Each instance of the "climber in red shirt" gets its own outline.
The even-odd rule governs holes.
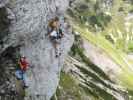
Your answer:
[[[26,57],[22,56],[24,57],[21,57],[19,63],[21,70],[26,71],[28,69],[29,65],[28,61],[27,61]]]
[[[16,71],[16,75],[18,79],[22,80],[24,85],[24,88],[27,88],[28,86],[27,82],[26,81],[26,72],[29,67],[29,64],[25,56],[22,56],[19,61],[18,64],[19,62],[19,70]]]

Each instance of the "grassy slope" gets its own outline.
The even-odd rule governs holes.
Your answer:
[[[127,39],[127,35],[129,38],[129,40],[132,38],[132,29],[131,31],[132,25],[129,26],[128,29],[129,27],[129,32],[126,31],[125,20],[126,17],[131,8],[131,5],[127,4],[126,4],[121,0],[114,0],[114,4],[112,10],[111,8],[111,12],[112,16],[111,14],[112,19],[110,24],[109,22],[109,24],[106,28],[105,26],[105,31],[104,29],[103,33],[113,34],[111,35],[117,40],[115,44],[115,45],[118,49],[122,49],[123,50],[128,51],[127,48],[128,50],[127,46],[130,45],[127,43],[131,41],[126,41]],[[123,11],[122,12],[118,12],[119,10],[119,8],[123,8]],[[130,21],[131,23],[131,20]]]
[[[133,89],[132,86],[133,88],[133,77],[132,79],[133,75],[133,71],[132,73],[130,66],[131,67],[130,63],[126,60],[126,56],[123,52],[116,50],[110,42],[109,42],[103,37],[99,35],[96,36],[90,32],[85,29],[78,26],[76,26],[74,27],[76,31],[80,32],[83,37],[95,45],[99,47],[105,51],[117,64],[121,66],[122,70],[123,71],[119,74],[118,78],[123,82],[121,84],[129,88],[129,89]]]
[[[86,95],[84,91],[82,89],[75,81],[73,77],[67,73],[61,72],[60,82],[59,85],[60,83],[59,87],[58,87],[55,95],[57,96],[55,97],[54,95],[51,100],[56,100],[55,98],[57,98],[57,100],[63,100],[67,100],[71,98],[71,99],[78,100],[82,100],[82,98],[85,94]]]

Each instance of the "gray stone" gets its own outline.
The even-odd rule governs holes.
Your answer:
[[[26,80],[29,85],[29,89],[26,89],[26,93],[25,100],[50,100],[50,99],[55,92],[58,85],[60,73],[63,64],[66,56],[69,50],[73,43],[74,39],[73,35],[71,33],[71,28],[65,28],[63,17],[66,10],[69,4],[69,0],[11,0],[8,2],[8,6],[10,6],[10,9],[7,8],[9,15],[8,17],[13,21],[10,26],[10,34],[4,38],[3,37],[4,45],[3,43],[3,48],[0,48],[0,52],[1,54],[9,47],[14,46],[12,47],[20,46],[20,53],[21,55],[25,55],[29,61],[31,66],[33,66],[33,68],[31,68],[27,71],[26,76],[27,74],[27,80]],[[60,17],[60,21],[62,25],[63,31],[65,35],[63,39],[61,41],[60,47],[62,50],[62,54],[59,58],[55,58],[54,48],[53,47],[48,37],[46,37],[48,21],[55,16],[59,16]],[[2,6],[3,4],[0,1],[0,3]]]

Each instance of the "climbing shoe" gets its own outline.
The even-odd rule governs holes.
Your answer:
[[[61,53],[59,53],[59,56],[61,56]]]
[[[58,55],[54,56],[57,58],[60,56]]]
[[[23,88],[26,89],[30,86],[28,86],[24,85]]]

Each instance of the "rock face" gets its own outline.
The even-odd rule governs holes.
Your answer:
[[[56,88],[58,84],[60,72],[61,69],[66,55],[72,45],[74,40],[73,37],[71,30],[64,21],[64,14],[69,4],[69,0],[0,0],[1,6],[2,7],[6,8],[7,14],[8,12],[8,17],[6,18],[10,19],[9,34],[1,38],[2,43],[0,47],[0,50],[1,58],[4,51],[5,52],[11,47],[15,49],[19,46],[19,50],[18,51],[21,55],[25,55],[29,61],[32,67],[28,70],[26,74],[27,76],[27,80],[26,80],[29,85],[29,87],[26,91],[25,96],[25,100],[49,100],[56,90]],[[47,25],[49,20],[55,16],[59,16],[61,24],[61,26],[65,35],[63,39],[62,38],[61,43],[59,47],[62,54],[59,58],[55,58],[54,48],[53,47],[48,37],[46,36],[47,32]],[[11,100],[11,98],[7,99],[7,98],[4,100]],[[1,82],[4,84],[5,80]],[[10,52],[11,53],[15,51]],[[8,63],[7,66],[8,68]],[[11,65],[14,66],[16,65]]]

